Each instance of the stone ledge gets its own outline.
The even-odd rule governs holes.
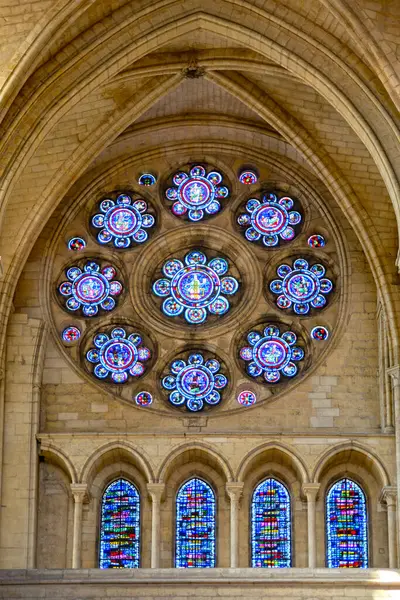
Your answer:
[[[353,570],[331,569],[259,569],[241,568],[237,569],[221,568],[214,569],[130,569],[112,570],[90,569],[0,570],[0,586],[14,586],[56,584],[80,585],[101,584],[124,585],[130,583],[137,585],[186,585],[190,584],[207,585],[258,585],[302,586],[307,585],[326,586],[330,585],[352,587],[372,587],[386,589],[400,589],[400,571],[388,569],[367,569]]]

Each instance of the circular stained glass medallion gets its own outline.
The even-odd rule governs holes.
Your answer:
[[[100,309],[104,311],[109,312],[115,308],[116,304],[115,298],[120,295],[123,290],[123,284],[114,278],[117,274],[117,270],[112,265],[107,265],[101,268],[101,264],[95,261],[88,261],[83,264],[83,270],[80,266],[74,265],[65,271],[68,281],[64,281],[59,284],[58,289],[65,309],[72,312],[80,310],[83,316],[88,317],[92,317],[98,315]]]
[[[280,381],[282,376],[289,378],[293,377],[298,373],[298,368],[296,362],[303,360],[304,356],[304,351],[302,347],[296,345],[297,337],[295,333],[291,331],[286,331],[282,333],[277,325],[273,324],[265,327],[263,331],[255,330],[250,331],[247,335],[247,345],[241,347],[239,353],[240,357],[246,364],[246,373],[253,378],[262,377],[266,383],[276,383]]]
[[[62,338],[64,342],[71,343],[78,341],[80,339],[81,333],[79,329],[77,327],[73,326],[68,326],[63,330],[62,334]]]
[[[299,258],[293,261],[292,267],[286,264],[278,266],[277,275],[281,278],[271,281],[269,287],[272,293],[278,295],[276,303],[279,308],[286,310],[292,307],[295,313],[301,315],[307,315],[311,308],[316,309],[322,308],[327,304],[326,296],[333,290],[333,284],[331,280],[324,277],[326,270],[322,264],[316,263],[310,267],[308,261],[303,258]]]
[[[135,397],[135,401],[138,406],[146,407],[151,405],[153,401],[152,394],[146,391],[143,391],[138,393]]]
[[[234,276],[219,277],[228,273],[229,269],[228,261],[219,257],[208,260],[206,254],[199,250],[193,250],[185,255],[184,262],[176,258],[169,259],[162,267],[162,272],[166,276],[153,282],[152,290],[155,295],[164,299],[162,306],[162,310],[166,316],[173,317],[178,316],[183,313],[186,321],[191,324],[202,324],[210,314],[215,315],[222,315],[229,311],[230,303],[226,296],[234,296],[239,288],[239,281]]]
[[[130,377],[138,377],[145,372],[145,363],[151,358],[151,352],[147,347],[142,345],[142,338],[139,334],[135,333],[128,335],[127,331],[122,327],[115,327],[110,334],[103,332],[99,332],[94,336],[93,340],[95,347],[88,350],[86,354],[86,359],[88,363],[96,365],[93,370],[93,374],[100,379],[110,379],[114,383],[125,383]]]
[[[322,235],[318,234],[314,234],[309,237],[307,241],[308,245],[312,248],[321,248],[325,246],[326,244],[325,238]]]
[[[247,185],[252,185],[256,184],[258,180],[258,176],[257,175],[254,171],[250,170],[245,170],[240,172],[239,179],[240,183]]]
[[[68,249],[74,251],[80,251],[84,250],[86,246],[86,242],[83,238],[79,237],[72,237],[68,242]]]
[[[238,403],[243,406],[247,407],[252,405],[256,403],[256,394],[253,392],[248,390],[244,390],[238,394],[237,399]]]
[[[144,199],[140,198],[135,199],[130,195],[124,194],[120,194],[115,200],[107,198],[99,203],[99,212],[91,217],[91,226],[98,231],[96,239],[102,245],[106,245],[113,244],[114,248],[125,249],[136,244],[143,244],[148,238],[148,231],[155,226],[155,217],[151,214],[147,212],[148,208],[148,204]]]
[[[327,340],[329,336],[329,332],[328,329],[322,326],[315,326],[311,331],[311,337],[315,340],[319,341],[323,341]]]
[[[192,222],[199,221],[216,214],[221,210],[222,206],[221,202],[229,196],[229,190],[226,185],[222,185],[224,177],[221,172],[207,169],[201,165],[197,165],[188,170],[177,171],[172,178],[172,186],[165,190],[165,197],[168,203],[172,203],[171,211],[175,216],[188,218]]]
[[[161,383],[163,388],[169,392],[169,400],[172,405],[177,406],[185,406],[190,412],[196,412],[201,410],[207,406],[213,406],[219,404],[221,400],[221,390],[227,386],[228,380],[224,374],[220,373],[221,365],[219,361],[215,358],[205,359],[202,353],[193,353],[185,360],[180,358],[173,361],[170,365],[168,374],[164,376]]]
[[[147,186],[151,186],[155,185],[156,181],[156,177],[153,174],[149,173],[143,173],[138,179],[139,186],[140,185]]]
[[[296,201],[286,196],[279,197],[273,193],[264,193],[260,198],[252,198],[245,203],[245,212],[240,213],[237,218],[237,222],[244,231],[245,238],[250,242],[259,242],[268,247],[273,247],[292,240],[297,235],[302,219],[301,213],[297,210],[292,210]]]

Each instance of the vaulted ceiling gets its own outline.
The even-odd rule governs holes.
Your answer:
[[[187,154],[229,152],[250,160],[252,156],[269,157],[291,172],[299,171],[335,206],[345,214],[368,259],[383,304],[394,331],[398,328],[397,270],[398,232],[400,220],[399,161],[400,49],[400,4],[394,0],[369,3],[365,0],[221,0],[149,1],[129,0],[28,0],[0,9],[0,114],[1,224],[0,247],[3,269],[0,312],[4,331],[18,279],[31,250],[51,214],[68,194],[90,183],[95,175],[133,155],[145,163],[158,153],[171,161],[178,148],[187,147]],[[397,335],[392,342],[397,353]]]

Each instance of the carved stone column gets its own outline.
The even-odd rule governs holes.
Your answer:
[[[396,365],[387,370],[392,380],[393,400],[394,423],[395,429],[396,468],[397,480],[397,514],[400,515],[400,495],[399,491],[400,481],[400,366]],[[397,554],[397,562],[400,556],[399,550],[400,544],[399,519],[397,519],[396,528],[396,537],[395,535]]]
[[[226,483],[226,491],[230,499],[230,568],[238,568],[238,547],[239,531],[238,514],[239,504],[243,490],[243,483],[234,482]]]
[[[396,536],[396,512],[397,490],[395,486],[385,486],[382,490],[381,497],[381,501],[385,501],[387,508],[388,543],[389,561],[389,568],[397,568]]]
[[[165,483],[151,483],[147,485],[147,489],[152,501],[152,527],[151,550],[151,568],[159,568],[160,558],[160,511],[161,501],[165,488]]]
[[[308,532],[308,568],[316,568],[316,500],[321,484],[311,483],[303,485],[303,492],[307,499],[307,510]]]
[[[74,501],[73,528],[72,560],[72,568],[81,568],[82,538],[82,524],[83,504],[87,496],[87,484],[71,484],[70,486]]]

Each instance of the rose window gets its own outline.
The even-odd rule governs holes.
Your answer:
[[[142,338],[139,334],[135,333],[128,335],[125,329],[121,327],[117,327],[112,330],[110,335],[104,332],[99,332],[94,336],[93,341],[95,347],[88,350],[86,354],[86,360],[90,363],[95,365],[93,373],[97,378],[102,379],[111,378],[113,383],[122,383],[126,382],[129,376],[138,377],[142,375],[145,371],[145,363],[150,359],[151,355],[149,348],[142,344]]]
[[[147,202],[141,198],[134,200],[128,194],[122,194],[117,197],[115,201],[111,199],[105,199],[99,203],[99,208],[100,212],[94,215],[90,221],[95,230],[99,230],[97,234],[97,240],[101,245],[113,244],[115,248],[125,249],[134,244],[143,244],[148,238],[148,234],[147,229],[152,228],[155,224],[155,219],[153,215],[146,212],[148,208]]]
[[[131,181],[125,188],[112,177],[114,187],[88,201],[79,212],[78,205],[65,206],[52,222],[57,239],[51,242],[44,267],[52,300],[44,305],[58,338],[58,348],[81,375],[104,394],[122,401],[128,424],[130,411],[143,410],[163,416],[196,415],[250,410],[253,405],[259,406],[298,382],[311,366],[315,369],[326,357],[340,331],[336,325],[344,318],[341,271],[349,262],[337,218],[315,192],[302,196],[293,181],[290,187],[262,187],[260,183],[279,179],[277,171],[260,164],[247,163],[245,156],[209,164],[193,162],[177,154],[179,168],[162,172],[165,158],[140,166],[133,164],[124,168],[123,181]],[[224,210],[230,202],[234,211]],[[292,241],[294,250],[286,249]]]
[[[162,387],[169,392],[169,400],[172,405],[177,406],[185,406],[190,411],[196,412],[202,410],[206,405],[213,406],[219,404],[221,400],[221,395],[220,391],[227,386],[228,380],[224,374],[219,372],[221,368],[220,362],[214,358],[209,359],[205,361],[202,353],[192,353],[187,360],[177,359],[170,364],[169,373],[162,380]]]
[[[279,328],[274,325],[268,325],[262,332],[255,330],[250,331],[247,336],[247,341],[249,345],[243,346],[240,350],[240,358],[246,362],[246,371],[251,377],[256,378],[262,375],[267,383],[276,383],[281,380],[282,375],[289,378],[293,377],[298,373],[298,368],[295,362],[300,361],[304,358],[304,351],[300,346],[296,346],[297,337],[295,333],[291,331],[286,331],[281,334]]]
[[[235,277],[227,275],[229,268],[228,260],[218,257],[208,260],[206,255],[202,251],[195,250],[186,254],[183,263],[177,258],[171,259],[164,263],[162,270],[165,277],[155,281],[152,288],[155,295],[165,299],[162,305],[162,311],[169,317],[175,317],[184,312],[184,317],[189,324],[200,324],[204,322],[209,314],[222,315],[228,312],[230,304],[226,296],[232,296],[238,291],[239,283]]]
[[[165,197],[168,202],[172,203],[171,210],[174,215],[180,217],[187,216],[190,221],[199,221],[208,216],[214,215],[220,211],[222,207],[220,202],[229,197],[229,189],[224,185],[220,185],[223,181],[223,176],[220,172],[212,170],[207,173],[206,169],[202,166],[194,166],[189,173],[182,171],[175,173],[172,179],[173,186],[165,190]]]
[[[116,305],[115,298],[119,296],[124,289],[120,281],[114,279],[118,273],[112,265],[107,265],[101,269],[99,264],[94,261],[87,261],[82,270],[79,266],[74,265],[65,271],[68,281],[64,281],[59,285],[58,290],[64,302],[64,307],[69,311],[76,311],[80,310],[85,317],[97,316],[99,308],[105,311],[110,311],[114,309]]]
[[[277,246],[281,241],[286,242],[290,241],[294,239],[299,226],[302,220],[301,214],[296,210],[292,210],[294,206],[294,200],[289,197],[284,197],[278,198],[275,194],[269,193],[263,195],[261,200],[254,198],[248,200],[245,206],[247,212],[239,214],[237,221],[240,226],[245,229],[244,235],[247,240],[251,242],[256,242],[261,241],[265,246],[270,247]]]
[[[270,288],[271,292],[278,295],[276,302],[277,306],[281,309],[286,310],[292,307],[295,313],[300,315],[304,315],[309,313],[311,307],[315,309],[320,309],[324,307],[327,301],[326,296],[333,290],[333,284],[331,280],[324,277],[326,270],[322,264],[317,263],[309,267],[307,260],[301,258],[293,261],[293,268],[286,264],[280,265],[276,271],[280,279],[274,280],[270,283]]]

